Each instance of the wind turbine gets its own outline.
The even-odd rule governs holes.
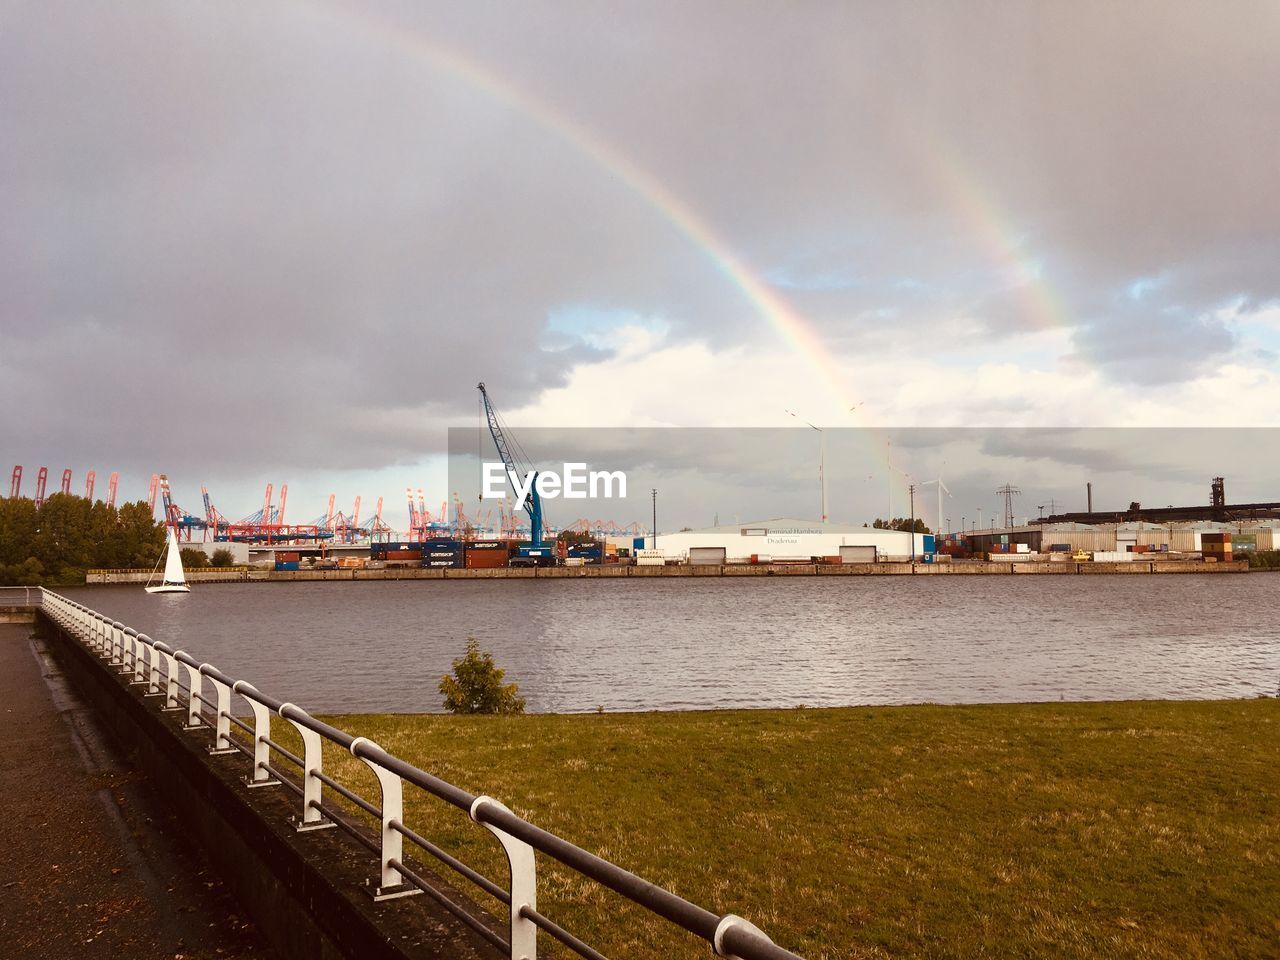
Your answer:
[[[939,476],[935,479],[927,480],[922,482],[921,486],[933,484],[937,485],[937,530],[940,532],[943,519],[943,506],[942,499],[944,491],[948,497],[953,496],[943,481],[940,470]]]

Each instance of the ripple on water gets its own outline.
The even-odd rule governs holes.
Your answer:
[[[139,588],[80,588],[64,591],[80,601],[272,693],[319,711],[434,711],[441,708],[436,684],[473,634],[520,685],[532,711],[692,709],[770,706],[1245,697],[1274,694],[1280,681],[1280,630],[1276,615],[1280,576],[1185,576],[1159,577],[796,578],[757,580],[383,582],[205,585],[182,597],[149,597]]]

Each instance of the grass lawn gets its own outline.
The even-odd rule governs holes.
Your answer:
[[[943,706],[514,717],[338,716],[327,720],[471,791],[493,795],[529,820],[717,912],[735,912],[755,922],[778,943],[808,958],[915,957],[1078,957],[1119,958],[1280,957],[1280,700]],[[709,957],[707,947],[540,856],[539,909],[610,957]],[[493,838],[458,811],[410,789],[407,823],[505,886],[507,873]],[[327,748],[326,768],[376,802],[378,790],[359,762]],[[565,955],[545,936],[540,945],[547,956]]]

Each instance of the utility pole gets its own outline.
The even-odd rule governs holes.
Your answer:
[[[915,526],[914,499],[915,485],[910,483],[909,488],[910,501],[911,521],[910,532],[911,544],[911,563],[915,564]]]
[[[826,524],[828,519],[827,502],[827,485],[825,473],[825,433],[823,429],[805,420],[792,411],[786,409],[785,412],[804,423],[812,429],[818,432],[820,436],[820,451],[819,474],[821,523]]]
[[[653,534],[652,538],[653,542],[653,549],[656,549],[657,544],[656,541],[657,534],[656,515],[656,498],[657,492],[655,487],[651,491],[653,507]]]
[[[1007,482],[994,492],[1004,497],[1004,525],[1006,529],[1014,527],[1013,518],[1012,500],[1013,496],[1020,495],[1021,491]]]

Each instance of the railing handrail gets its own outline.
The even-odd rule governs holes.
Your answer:
[[[42,605],[42,586],[18,585],[16,586],[0,586],[0,606],[33,607],[38,607]],[[21,601],[12,596],[21,593]]]
[[[320,720],[294,704],[270,696],[214,667],[58,594],[37,587],[39,604],[59,623],[65,617],[82,627],[85,641],[139,683],[150,681],[151,695],[160,695],[157,671],[161,654],[170,660],[166,709],[182,709],[177,694],[182,687],[176,664],[188,669],[188,729],[201,727],[203,704],[214,709],[217,737],[210,753],[245,752],[256,759],[250,786],[265,786],[288,781],[273,778],[277,771],[260,757],[272,748],[297,764],[300,759],[268,739],[269,713],[294,724],[306,742],[308,734],[336,744],[372,769],[384,790],[381,808],[342,787],[321,771],[318,744],[302,758],[303,786],[289,785],[304,798],[304,819],[312,826],[339,825],[351,833],[354,827],[332,817],[319,798],[324,782],[371,815],[383,817],[382,876],[421,889],[422,880],[402,865],[398,839],[404,835],[420,845],[423,839],[401,823],[400,783],[407,782],[467,813],[471,819],[495,833],[511,859],[513,893],[504,900],[512,907],[512,956],[518,955],[515,924],[523,918],[585,956],[601,955],[538,913],[534,904],[532,852],[536,850],[709,943],[716,954],[746,960],[800,960],[798,956],[778,946],[752,924],[733,914],[718,915],[523,819],[489,796],[473,794],[405,761],[364,737],[356,737]],[[255,709],[254,728],[229,714],[230,695],[239,695]],[[493,884],[456,859],[451,865],[492,893]],[[231,723],[254,732],[254,743],[246,746],[229,735]],[[210,702],[198,688],[203,677],[213,682],[217,698]],[[527,877],[517,877],[520,847],[528,848]],[[528,884],[520,904],[514,893],[518,881]],[[139,657],[138,646],[149,646],[155,653],[145,660]],[[509,945],[485,929],[486,938],[506,949]],[[395,835],[393,855],[388,855],[388,831]],[[533,956],[530,938],[519,955]],[[453,860],[436,847],[429,852]],[[459,916],[476,930],[473,918]],[[445,901],[455,915],[459,908]]]

